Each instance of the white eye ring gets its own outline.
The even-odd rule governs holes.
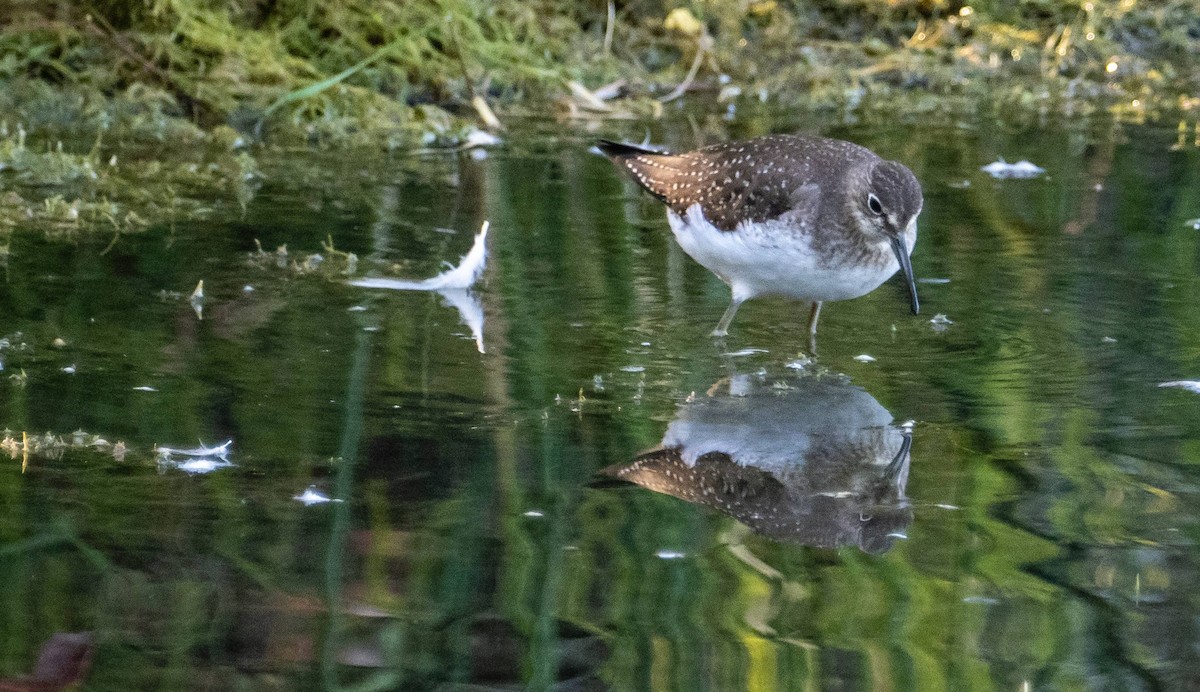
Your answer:
[[[877,215],[882,215],[884,210],[880,201],[873,193],[868,193],[867,203],[868,207],[871,212]]]

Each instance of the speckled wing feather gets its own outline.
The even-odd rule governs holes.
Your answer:
[[[787,214],[797,223],[816,222],[822,196],[821,183],[836,184],[850,166],[879,158],[867,149],[847,142],[805,136],[773,135],[742,142],[723,143],[681,154],[673,154],[602,140],[598,146],[608,157],[625,170],[644,188],[682,216],[694,204],[699,204],[706,219],[721,231],[733,231],[741,221],[759,222],[779,218]]]
[[[679,447],[660,447],[642,453],[631,463],[614,465],[601,470],[603,474],[688,501],[706,504],[738,516],[752,513],[753,508],[777,504],[784,501],[786,492],[783,486],[774,476],[757,468],[738,464],[727,454],[713,451],[702,456],[693,467],[683,462]]]

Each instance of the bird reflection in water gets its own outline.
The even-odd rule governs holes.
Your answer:
[[[691,502],[715,508],[770,539],[826,548],[854,545],[867,553],[880,554],[890,549],[912,520],[912,510],[905,495],[910,459],[911,427],[895,425],[892,415],[867,392],[843,379],[832,377],[803,377],[784,383],[739,374],[730,379],[727,393],[713,392],[681,405],[675,419],[669,424],[661,446],[639,455],[633,462],[604,468],[606,475]]]

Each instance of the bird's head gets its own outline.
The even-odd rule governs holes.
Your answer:
[[[909,291],[913,314],[919,313],[919,304],[909,255],[916,238],[916,220],[922,209],[923,197],[920,185],[912,171],[901,163],[885,160],[876,163],[868,175],[861,179],[861,184],[852,187],[850,201],[862,232],[875,242],[887,242],[895,254]]]

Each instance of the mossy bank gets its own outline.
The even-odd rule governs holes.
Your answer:
[[[460,146],[529,117],[556,118],[583,129],[605,119],[640,120],[659,117],[682,101],[729,114],[752,108],[783,108],[908,118],[986,109],[1007,115],[1112,113],[1121,118],[1146,119],[1170,112],[1186,119],[1200,104],[1195,65],[1200,64],[1200,0],[981,0],[970,2],[940,0],[646,1],[486,0],[368,1],[266,0],[244,3],[198,0],[56,2],[0,1],[0,180],[7,225],[39,218],[59,226],[83,215],[110,219],[118,233],[196,206],[197,191],[229,190],[234,201],[252,193],[257,170],[254,145],[263,141],[283,146],[364,147],[381,150]],[[154,165],[122,167],[131,156]]]

